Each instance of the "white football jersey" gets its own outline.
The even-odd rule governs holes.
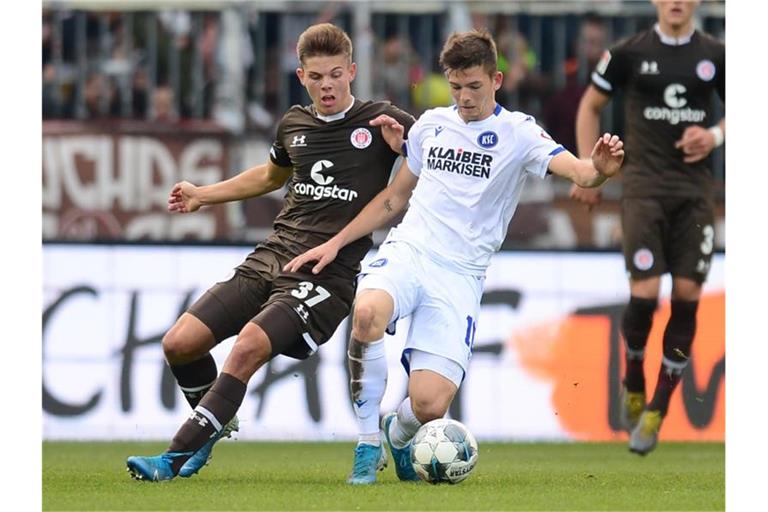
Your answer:
[[[437,108],[426,111],[409,131],[407,142],[407,165],[419,179],[402,222],[390,232],[387,241],[401,240],[417,247],[442,265],[462,273],[484,275],[492,255],[502,245],[528,173],[543,179],[546,175],[551,158],[565,149],[554,141],[535,121],[534,117],[518,112],[510,112],[498,105],[492,115],[481,121],[465,123],[460,117],[455,106]]]

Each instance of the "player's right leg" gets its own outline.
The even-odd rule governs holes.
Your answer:
[[[210,421],[196,411],[200,404],[217,385],[227,388],[239,388],[236,383],[231,385],[222,382],[222,375],[217,378],[215,364],[209,350],[218,343],[238,333],[239,349],[259,342],[251,328],[245,329],[268,296],[271,285],[264,280],[250,278],[237,273],[228,280],[215,284],[183,314],[163,339],[163,348],[169,364],[193,410],[191,417],[197,418],[201,422]],[[151,480],[166,480],[176,476],[189,477],[196,473],[210,460],[213,444],[221,438],[230,436],[232,432],[238,430],[238,422],[234,413],[216,432],[213,439],[208,439],[190,453],[182,449],[177,456],[168,456],[178,450],[171,449],[158,457],[132,457],[128,459],[128,468],[136,478]],[[176,467],[181,460],[181,467]]]
[[[209,351],[217,344],[213,333],[209,327],[193,314],[185,312],[163,338],[162,344],[166,360],[192,410],[197,406],[201,399],[213,385],[218,374],[216,364]],[[211,458],[211,447],[207,447],[197,451],[180,469],[179,476],[189,477],[197,473]],[[239,430],[239,422],[236,415],[225,425],[220,437],[231,437],[232,433]],[[206,300],[205,296],[192,307],[206,311]]]
[[[358,442],[355,448],[353,468],[346,482],[354,485],[375,483],[377,471],[387,466],[386,454],[382,447],[379,426],[380,405],[386,388],[387,376],[387,363],[383,337],[386,327],[394,313],[394,302],[389,293],[381,289],[366,288],[361,290],[356,300],[352,317],[353,327],[348,350],[348,362],[350,373],[350,390],[358,426]]]
[[[248,379],[271,357],[271,343],[265,331],[256,323],[249,322],[241,331],[225,363],[221,373],[210,390],[201,400],[190,416],[177,432],[165,453],[152,457],[130,456],[127,461],[127,469],[135,479],[154,481],[169,480],[178,475],[182,467],[189,462],[198,451],[212,448],[213,444],[220,439],[225,431],[225,426],[232,420],[240,406],[245,395]]]
[[[622,384],[620,407],[620,419],[622,426],[627,432],[631,432],[637,424],[641,414],[646,404],[646,397],[644,368],[645,350],[653,320],[653,316],[657,306],[660,281],[659,277],[630,280],[630,299],[625,309],[622,321],[622,330],[625,346],[625,374]]]
[[[667,271],[667,258],[664,250],[666,215],[662,202],[653,198],[623,198],[622,203],[622,224],[623,236],[622,245],[626,268],[630,276],[630,299],[624,311],[621,328],[625,346],[625,374],[623,379],[620,403],[620,421],[622,428],[628,432],[632,431],[638,423],[646,402],[646,395],[644,369],[645,350],[657,306],[660,284],[660,276]]]
[[[387,365],[384,339],[369,343],[360,342],[351,336],[349,342],[347,356],[348,367],[350,374],[350,392],[358,428],[358,441],[355,448],[353,468],[346,482],[352,484],[375,484],[377,470],[383,470],[387,464],[386,451],[382,449],[379,421],[380,405],[386,388],[387,376]]]

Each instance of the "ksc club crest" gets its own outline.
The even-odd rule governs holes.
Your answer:
[[[716,72],[716,68],[713,62],[707,59],[699,61],[696,67],[696,73],[699,78],[704,81],[711,81],[714,77]]]
[[[372,135],[370,131],[366,128],[356,128],[352,133],[350,137],[350,141],[353,146],[358,149],[364,149],[369,147],[372,141]]]

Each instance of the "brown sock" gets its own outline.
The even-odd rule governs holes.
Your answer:
[[[201,399],[212,386],[216,379],[218,373],[215,361],[211,354],[209,353],[197,360],[186,364],[168,364],[190,406],[194,409],[198,404]]]
[[[190,456],[174,458],[174,472],[178,472],[184,462],[196,452],[214,435],[219,432],[234,416],[242,403],[246,389],[246,384],[229,374],[222,373],[209,391],[202,399],[190,416],[177,432],[168,448],[167,452],[188,453]]]

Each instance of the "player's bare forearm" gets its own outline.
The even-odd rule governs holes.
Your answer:
[[[410,194],[405,195],[397,193],[388,187],[377,195],[353,220],[334,237],[340,248],[388,224],[404,210],[407,205]]]
[[[245,199],[262,195],[278,189],[284,184],[290,174],[283,169],[266,164],[262,164],[248,169],[229,179],[210,185],[199,187],[199,198],[202,204],[215,204]]]
[[[372,232],[376,229],[383,226],[393,219],[407,205],[407,198],[403,199],[399,194],[394,193],[390,186],[379,194],[367,204],[359,214],[337,234],[326,242],[295,257],[284,266],[283,270],[287,272],[297,272],[305,265],[310,262],[317,262],[312,268],[312,273],[317,274],[335,259],[341,249],[350,243]]]
[[[592,164],[589,160],[583,160],[587,167],[586,167],[583,173],[578,174],[573,181],[573,183],[582,188],[595,188],[601,186],[609,177],[599,172]]]
[[[608,179],[618,173],[623,162],[624,154],[623,143],[618,136],[606,133],[597,139],[592,150],[590,158],[584,158],[578,159],[568,151],[561,152],[550,160],[549,169],[553,173],[569,180],[580,187],[587,188],[598,187]]]

